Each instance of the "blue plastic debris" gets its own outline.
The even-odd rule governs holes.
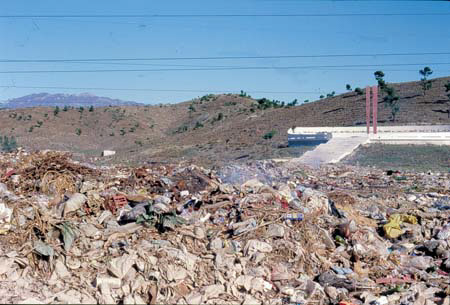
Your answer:
[[[303,214],[299,213],[294,213],[290,214],[285,214],[283,218],[284,218],[284,220],[298,221],[302,221],[304,218]]]

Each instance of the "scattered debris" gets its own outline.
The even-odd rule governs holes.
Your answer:
[[[169,303],[298,304],[449,304],[450,242],[449,174],[385,172],[374,169],[362,169],[341,165],[328,165],[317,170],[287,167],[268,161],[229,165],[221,169],[209,170],[197,166],[153,165],[136,168],[117,166],[100,168],[75,162],[64,152],[19,152],[0,155],[0,210],[0,302],[6,303],[82,303],[165,304]]]

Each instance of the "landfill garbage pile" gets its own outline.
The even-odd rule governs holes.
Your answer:
[[[313,170],[299,166],[285,166],[269,161],[229,165],[220,170],[209,170],[195,166],[153,165],[136,168],[121,166],[97,167],[72,161],[69,155],[57,152],[30,152],[0,154],[0,303],[206,304],[450,304],[450,178],[448,173],[427,173],[417,174],[335,165]],[[247,181],[241,181],[240,169]]]

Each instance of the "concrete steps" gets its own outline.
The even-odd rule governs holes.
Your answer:
[[[294,161],[298,162],[303,163],[313,167],[318,167],[322,164],[327,163],[334,163],[338,162],[345,157],[353,152],[357,148],[361,145],[367,143],[369,140],[367,136],[353,136],[355,137],[337,138],[333,138],[329,141],[316,147],[313,151],[309,151],[304,154],[299,158]]]

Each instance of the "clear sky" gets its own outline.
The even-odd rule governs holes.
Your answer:
[[[179,17],[63,18],[0,18],[0,60],[21,59],[81,59],[242,56],[357,54],[450,52],[450,15],[418,16],[365,16],[236,17]],[[66,62],[22,63],[0,62],[0,72],[34,70],[175,69],[219,67],[272,67],[315,66],[307,69],[292,69],[173,71],[48,73],[0,73],[0,101],[36,92],[65,93],[89,92],[98,95],[149,103],[180,102],[209,93],[248,91],[253,97],[267,97],[286,101],[312,99],[332,91],[344,92],[347,82],[354,87],[374,84],[373,71],[384,70],[388,82],[419,80],[418,70],[427,64],[434,70],[433,77],[450,76],[450,54],[435,55],[261,59],[137,61],[129,62]],[[338,14],[355,13],[359,14],[382,13],[397,14],[450,13],[450,1],[325,1],[257,0],[215,1],[80,0],[74,1],[52,0],[33,0],[0,1],[0,15],[168,14]],[[366,67],[347,67],[351,65],[411,64],[417,65]],[[105,88],[101,89],[48,89],[20,87]],[[149,90],[108,90],[108,88]],[[320,68],[316,66],[348,66]]]

